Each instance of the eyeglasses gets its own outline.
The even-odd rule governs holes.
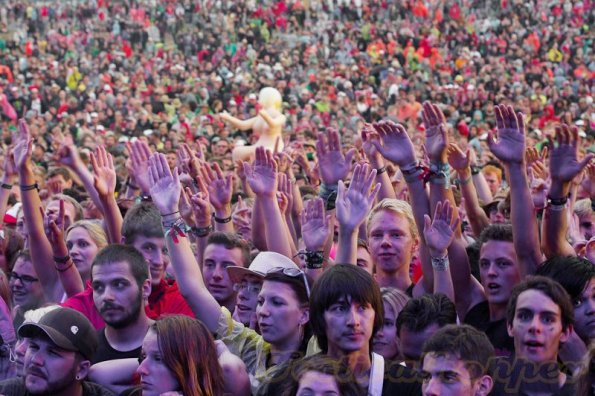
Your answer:
[[[259,293],[261,289],[261,285],[249,284],[251,283],[247,282],[243,281],[244,282],[236,283],[233,286],[233,290],[237,292],[244,291],[249,292],[247,293],[257,294]]]
[[[9,281],[11,281],[15,282],[16,280],[20,280],[23,285],[30,285],[34,282],[40,281],[38,280],[40,279],[27,275],[20,275],[14,272],[12,272],[9,277]]]
[[[310,297],[310,289],[307,278],[305,272],[300,270],[296,268],[276,267],[268,271],[267,274],[280,272],[292,278],[303,277],[304,284],[307,292],[308,300]]]

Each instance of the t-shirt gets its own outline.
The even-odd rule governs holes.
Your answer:
[[[514,341],[512,337],[510,337],[507,330],[506,319],[502,319],[497,321],[491,322],[490,320],[489,305],[487,301],[484,301],[471,308],[465,317],[463,322],[476,328],[481,331],[485,332],[495,349],[496,356],[511,356],[514,352]]]
[[[106,338],[105,333],[105,328],[97,331],[98,337],[98,347],[93,358],[92,363],[94,364],[105,361],[112,360],[130,358],[140,358],[142,346],[129,351],[119,351],[112,348]]]
[[[8,396],[29,396],[33,395],[26,390],[24,378],[14,378],[0,382],[0,394]],[[84,381],[82,382],[83,390],[83,396],[115,396],[115,394],[109,390],[92,382]]]
[[[194,317],[194,314],[181,294],[175,281],[169,281],[161,280],[160,284],[153,287],[149,299],[149,303],[145,308],[148,317],[152,319],[158,319],[165,314],[179,314]],[[66,300],[62,306],[74,309],[80,312],[88,318],[97,330],[101,329],[105,327],[105,322],[96,308],[93,299],[93,292],[90,281],[88,282],[84,291]]]

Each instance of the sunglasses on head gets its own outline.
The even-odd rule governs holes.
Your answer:
[[[305,272],[299,269],[295,268],[280,267],[276,267],[269,270],[266,274],[275,273],[282,273],[287,276],[294,278],[300,277],[300,275],[303,279],[307,294],[309,300],[310,296],[310,289],[307,278]]]

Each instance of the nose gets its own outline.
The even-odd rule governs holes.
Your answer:
[[[391,242],[390,241],[390,237],[388,233],[386,233],[385,235],[384,233],[381,243],[382,246],[390,246]]]
[[[359,315],[357,311],[357,307],[352,306],[349,310],[347,314],[347,325],[351,327],[358,327],[360,323],[360,319]]]
[[[24,357],[28,346],[28,341],[27,343],[26,338],[22,338],[16,342],[14,349],[15,354],[20,357]]]
[[[497,274],[497,270],[496,272],[497,267],[495,263],[490,263],[488,269],[488,273],[487,271],[488,276],[492,277],[496,277],[498,273]]]
[[[265,302],[264,302],[259,306],[257,306],[257,310],[256,311],[257,317],[268,317],[270,314],[269,307],[268,309],[268,304]]]
[[[537,315],[534,315],[531,321],[529,328],[529,332],[532,333],[540,333],[542,328],[541,323],[540,316],[536,314]]]
[[[142,360],[139,366],[136,371],[137,371],[138,374],[142,376],[147,376],[149,373],[147,365],[147,359],[145,358],[146,359]]]
[[[43,366],[44,364],[44,360],[41,353],[38,353],[41,351],[31,351],[31,354],[30,363],[35,365],[38,366]]]
[[[585,301],[586,307],[586,315],[594,315],[595,313],[595,297],[592,296]]]
[[[213,273],[213,278],[217,279],[219,280],[223,278],[223,273],[224,269],[222,269],[220,265],[217,265]]]
[[[440,395],[440,388],[439,379],[432,376],[424,383],[423,390],[423,395],[426,396],[436,396]]]

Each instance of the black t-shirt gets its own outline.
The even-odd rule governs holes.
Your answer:
[[[98,331],[98,347],[96,352],[92,363],[94,364],[105,361],[112,360],[128,358],[139,358],[141,355],[141,347],[139,347],[129,351],[119,351],[114,349],[108,342],[105,336],[105,328]]]
[[[511,356],[514,352],[514,339],[508,335],[506,320],[504,319],[492,322],[490,321],[489,306],[488,301],[484,301],[472,307],[464,318],[464,323],[472,326],[481,331],[485,332],[496,351],[496,356]]]
[[[25,386],[24,378],[14,378],[0,382],[0,394],[10,396],[29,396],[33,394],[28,392]],[[97,384],[90,382],[84,381],[82,382],[83,390],[83,396],[114,396],[115,394],[109,390]]]
[[[383,396],[401,395],[408,396],[417,396],[422,394],[421,386],[421,382],[417,372],[408,367],[403,366],[397,361],[391,361],[385,360],[385,374],[382,393]]]
[[[517,359],[513,356],[509,357],[502,357],[494,359],[490,372],[495,383],[490,396],[506,396],[511,395],[520,396],[524,396],[532,394],[546,394],[552,396],[576,396],[576,386],[571,379],[570,374],[566,372],[566,380],[562,387],[559,386],[559,374],[562,370],[558,362],[553,362],[539,365],[527,360],[521,359]]]

